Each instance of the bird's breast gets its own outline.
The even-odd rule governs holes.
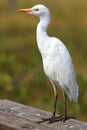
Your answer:
[[[53,58],[49,56],[45,56],[43,59],[43,66],[45,74],[50,78],[56,78],[56,74],[54,68],[54,58]]]

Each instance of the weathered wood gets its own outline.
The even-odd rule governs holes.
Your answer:
[[[50,124],[46,122],[38,124],[37,122],[43,120],[40,118],[46,118],[51,116],[51,113],[44,111],[34,108],[22,105],[23,104],[20,104],[6,100],[0,100],[0,130],[87,130],[87,123],[75,120],[74,119],[70,119],[65,122],[58,122]]]

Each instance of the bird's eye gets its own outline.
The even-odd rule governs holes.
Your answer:
[[[38,7],[36,10],[35,8],[35,11],[39,11]]]

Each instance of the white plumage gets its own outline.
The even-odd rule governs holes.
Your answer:
[[[21,9],[17,11],[22,12],[27,12],[27,13],[35,15],[39,17],[40,19],[40,21],[37,26],[36,34],[37,44],[42,57],[43,66],[45,74],[46,74],[53,85],[63,90],[67,95],[71,101],[75,101],[75,103],[78,99],[78,86],[77,84],[75,75],[73,66],[71,57],[67,49],[63,43],[57,38],[53,37],[49,37],[47,33],[47,28],[49,24],[50,20],[50,12],[48,8],[43,5],[39,4],[29,9]]]

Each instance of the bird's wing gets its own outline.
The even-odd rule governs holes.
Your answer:
[[[77,101],[78,97],[78,86],[76,80],[74,69],[72,62],[71,56],[70,55],[67,49],[63,43],[58,39],[55,39],[55,42],[52,48],[52,49],[56,49],[54,51],[54,62],[53,64],[55,64],[52,66],[56,66],[54,68],[54,71],[56,75],[56,80],[58,80],[59,84],[62,86],[69,97],[71,101],[72,100]]]

